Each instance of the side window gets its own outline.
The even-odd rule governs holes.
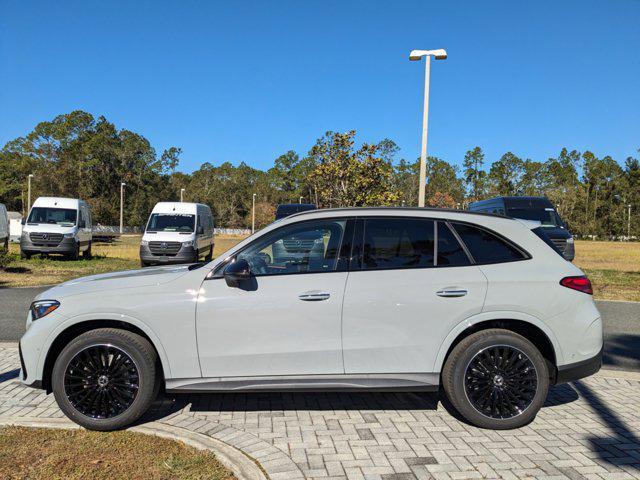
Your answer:
[[[84,208],[82,207],[80,207],[78,211],[78,225],[81,227],[83,227],[85,220]]]
[[[483,229],[466,224],[454,223],[453,226],[471,254],[476,263],[481,264],[507,262],[521,260],[526,258],[522,252],[513,246],[489,232]]]
[[[437,266],[466,266],[471,265],[471,262],[464,250],[453,233],[445,222],[437,222],[438,233],[437,236],[438,241],[437,248]]]
[[[364,235],[363,269],[385,269],[408,268],[429,267],[434,265],[434,221],[425,219],[401,218],[366,219]]]
[[[254,274],[259,275],[306,273],[314,273],[335,271],[339,255],[339,251],[347,221],[346,220],[321,220],[301,223],[288,226],[278,230],[258,241],[239,254],[237,259],[245,259],[249,263]]]

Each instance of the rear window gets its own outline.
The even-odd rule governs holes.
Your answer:
[[[559,255],[564,258],[563,254],[557,247],[549,237],[545,231],[543,227],[538,227],[532,230],[533,234],[534,233],[545,243]]]
[[[370,219],[365,222],[364,243],[363,269],[390,269],[428,267],[434,266],[434,220],[403,218],[389,218],[387,219]]]
[[[466,224],[457,223],[453,223],[454,228],[466,246],[476,263],[483,264],[508,262],[522,260],[528,258],[519,249],[495,235],[483,229]]]

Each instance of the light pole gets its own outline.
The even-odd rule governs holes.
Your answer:
[[[631,204],[628,204],[628,214],[627,223],[628,221],[627,228],[627,233],[628,241],[630,241],[630,235],[631,217]]]
[[[302,204],[302,201],[304,197],[302,196],[300,196],[299,199],[299,203]]]
[[[28,203],[27,214],[28,216],[30,211],[31,205],[31,180],[34,176],[33,174],[29,174],[28,177]]]
[[[426,171],[427,138],[428,124],[429,83],[430,79],[430,60],[432,55],[437,60],[443,60],[447,58],[447,52],[443,49],[435,50],[412,50],[410,53],[410,61],[418,61],[425,56],[425,77],[424,98],[422,138],[419,183],[419,200],[418,198],[419,207],[424,207],[425,203]]]
[[[124,192],[124,188],[127,184],[123,182],[121,182],[120,189],[120,225],[119,232],[121,236],[123,233],[123,212]]]
[[[254,233],[255,229],[255,207],[256,193],[253,193],[252,198],[252,231],[251,229],[252,234]]]
[[[180,200],[181,204],[183,202],[184,192],[185,192],[185,188],[181,188],[180,193]]]

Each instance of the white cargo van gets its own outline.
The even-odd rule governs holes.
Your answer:
[[[7,210],[4,204],[0,204],[0,249],[7,251],[8,249],[10,235],[9,228],[9,220]]]
[[[203,256],[205,261],[210,261],[213,257],[214,235],[213,236],[214,222],[211,210],[208,205],[194,203],[172,202],[159,202],[154,207],[148,221],[140,246],[140,257],[142,266],[158,264],[195,263]]]
[[[84,201],[78,199],[51,197],[39,197],[34,203],[24,224],[20,242],[21,254],[22,258],[29,258],[34,254],[62,254],[71,259],[78,259],[81,252],[85,258],[91,258],[92,226],[91,215],[89,207]]]

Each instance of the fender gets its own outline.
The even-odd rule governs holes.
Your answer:
[[[499,320],[520,320],[531,324],[537,327],[545,333],[549,339],[554,349],[556,357],[556,363],[560,365],[564,363],[562,350],[556,336],[546,324],[536,317],[522,312],[502,310],[496,311],[482,312],[467,318],[456,325],[446,336],[439,349],[434,366],[434,371],[441,371],[443,366],[446,355],[455,339],[463,332],[470,327],[485,322]]]
[[[54,341],[63,331],[72,326],[78,324],[88,321],[105,320],[112,320],[127,323],[138,328],[145,333],[152,343],[158,353],[159,358],[164,372],[165,378],[172,378],[169,361],[165,350],[159,338],[147,324],[136,318],[125,314],[119,314],[103,312],[91,312],[93,313],[64,318],[49,335],[39,355],[37,367],[37,371],[41,373],[44,371],[45,362],[50,349]]]

